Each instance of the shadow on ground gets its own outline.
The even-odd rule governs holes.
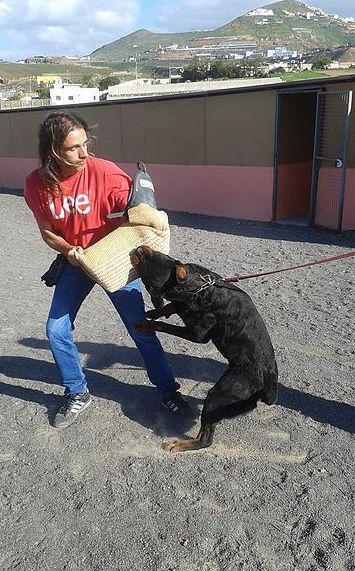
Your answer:
[[[290,225],[281,225],[274,222],[257,222],[241,220],[178,212],[169,212],[169,220],[171,225],[175,225],[179,227],[191,228],[232,235],[273,240],[281,240],[293,242],[305,242],[344,246],[355,247],[355,231],[350,231],[337,234],[333,231],[325,229],[319,228]]]
[[[160,407],[155,389],[151,386],[135,385],[124,383],[106,374],[85,370],[87,379],[92,395],[119,403],[122,411],[125,416],[145,427],[150,429],[160,436],[179,436],[185,434],[196,422],[198,415],[198,399],[188,398],[190,410],[182,415],[174,416]],[[2,358],[0,364],[0,374],[7,377],[58,385],[56,368],[54,364],[30,358],[22,357],[7,356]],[[60,404],[62,397],[46,394],[40,390],[8,383],[0,382],[0,393],[9,396],[26,401],[33,402],[46,407],[49,420],[53,418],[54,409]]]
[[[114,366],[117,364],[124,366],[125,369],[130,366],[133,368],[143,368],[143,362],[138,351],[135,347],[120,346],[113,343],[100,344],[93,342],[80,342],[76,342],[79,353],[86,355],[85,364],[85,368],[99,370],[106,369]],[[226,366],[226,362],[222,362],[212,358],[203,358],[185,354],[178,354],[165,352],[168,358],[170,364],[176,376],[197,381],[213,382],[220,377]],[[36,349],[49,349],[48,341],[44,339],[30,338],[24,338],[19,340],[20,344],[26,347],[30,347]]]
[[[218,217],[181,212],[168,212],[170,224],[182,227],[206,230],[207,231],[232,235],[273,240],[280,240],[300,242],[306,242],[324,244],[355,247],[355,231],[351,231],[343,232],[338,234],[330,230],[319,228],[282,224],[281,225],[274,222],[259,222]],[[7,195],[19,197],[23,197],[24,192],[23,189],[12,189],[4,187],[0,187],[0,195]]]
[[[22,189],[11,189],[4,187],[0,187],[0,195],[8,195],[22,197],[24,196],[24,190]]]
[[[158,404],[155,389],[149,386],[137,386],[124,383],[108,375],[85,369],[90,389],[93,395],[118,402],[121,406],[123,413],[129,418],[152,430],[162,436],[177,435],[186,431],[193,425],[198,413],[197,408],[199,400],[189,396],[192,413],[179,419],[172,418],[164,411],[157,413]],[[326,423],[352,434],[355,434],[355,408],[348,404],[312,395],[302,391],[284,386],[280,383],[279,405],[298,412],[320,423]],[[6,377],[53,384],[59,384],[55,365],[47,362],[26,357],[7,356],[2,358],[0,364],[0,373]],[[48,408],[50,417],[55,400],[52,396],[43,393],[39,390],[6,383],[0,383],[0,393],[20,399],[35,402]],[[181,354],[180,359],[185,362],[186,356]],[[138,364],[130,359],[129,364]],[[121,356],[128,355],[122,351]]]

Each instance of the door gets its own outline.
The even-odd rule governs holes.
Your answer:
[[[275,160],[275,198],[274,217],[276,221],[294,224],[309,224],[311,215],[311,197],[314,142],[317,102],[317,92],[312,90],[283,93],[278,94],[277,117],[277,135]]]
[[[352,103],[352,91],[335,92],[317,93],[317,108],[316,127],[314,147],[312,185],[312,219],[316,225],[335,230],[341,230],[345,187],[346,161],[346,153],[350,115]]]

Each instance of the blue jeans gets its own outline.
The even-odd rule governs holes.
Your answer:
[[[46,330],[53,356],[60,373],[62,384],[65,388],[65,395],[86,392],[87,385],[80,361],[78,352],[73,340],[74,321],[81,305],[95,284],[80,267],[66,266],[56,285],[47,323]],[[161,400],[179,388],[179,384],[175,381],[174,376],[158,339],[154,333],[139,333],[134,326],[136,322],[145,320],[145,309],[140,287],[140,280],[137,279],[114,293],[107,293],[143,358],[150,381],[156,386]]]

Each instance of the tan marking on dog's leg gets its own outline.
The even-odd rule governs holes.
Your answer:
[[[166,450],[170,452],[180,452],[195,449],[200,447],[197,446],[200,442],[204,432],[203,428],[201,427],[199,432],[196,438],[186,439],[176,439],[168,442],[164,442],[162,446]]]

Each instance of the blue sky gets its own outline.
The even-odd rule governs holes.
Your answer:
[[[84,55],[137,29],[144,28],[154,31],[168,32],[215,28],[232,20],[248,10],[269,3],[265,0],[105,0],[0,0],[0,58],[13,60],[32,55]],[[330,13],[337,13],[344,16],[355,16],[355,0],[319,0],[315,5]]]

